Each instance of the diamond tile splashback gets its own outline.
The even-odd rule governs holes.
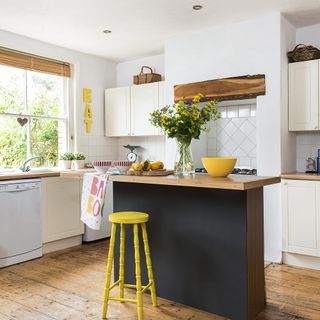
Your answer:
[[[252,104],[248,105],[243,105],[219,108],[222,118],[215,122],[210,123],[210,131],[208,134],[208,156],[234,157],[238,158],[236,166],[245,166],[253,168],[256,168],[256,104]]]

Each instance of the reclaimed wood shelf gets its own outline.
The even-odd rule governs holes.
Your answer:
[[[207,101],[215,99],[222,100],[231,100],[250,99],[255,98],[260,95],[265,95],[266,90],[265,87],[265,75],[247,75],[245,76],[235,77],[197,82],[192,83],[175,85],[174,88],[174,101],[177,102],[181,100],[186,101],[191,101],[196,94],[201,93],[206,96],[201,101]]]

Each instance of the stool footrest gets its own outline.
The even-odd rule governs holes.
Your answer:
[[[111,300],[123,302],[137,303],[137,299],[130,299],[115,297],[109,297],[109,300]]]
[[[113,289],[114,287],[120,284],[120,279],[118,280],[112,284],[109,288],[109,290]]]
[[[144,291],[149,289],[149,291],[152,284],[152,282],[151,280],[148,284],[148,285],[141,287],[143,288],[142,291],[143,293]]]
[[[151,281],[145,286],[141,286],[142,290],[142,292],[146,291],[146,290],[150,289],[151,285],[152,285],[152,281]],[[109,288],[109,290],[113,289],[115,286],[119,285],[121,280],[120,279],[118,280],[112,284]],[[132,284],[124,284],[122,285],[126,288],[131,288],[136,289],[136,285]]]

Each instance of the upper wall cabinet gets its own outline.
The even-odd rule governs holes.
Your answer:
[[[130,87],[119,87],[117,88],[105,89],[105,136],[125,136],[130,135],[131,130],[130,121]]]
[[[159,135],[161,134],[159,130],[150,124],[149,120],[150,114],[154,110],[163,106],[164,98],[164,82],[154,82],[154,83],[138,85],[127,87],[114,88],[105,90],[105,116],[106,136],[112,137],[127,136],[146,136]]]
[[[319,130],[319,60],[314,60],[310,61],[289,64],[289,131],[308,131]]]

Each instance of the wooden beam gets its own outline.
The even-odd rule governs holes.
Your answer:
[[[175,102],[182,100],[187,101],[191,101],[196,94],[201,93],[206,96],[201,101],[206,101],[214,99],[223,100],[234,100],[255,98],[260,95],[265,95],[265,75],[249,75],[245,76],[212,80],[176,85],[174,87],[174,98]]]

